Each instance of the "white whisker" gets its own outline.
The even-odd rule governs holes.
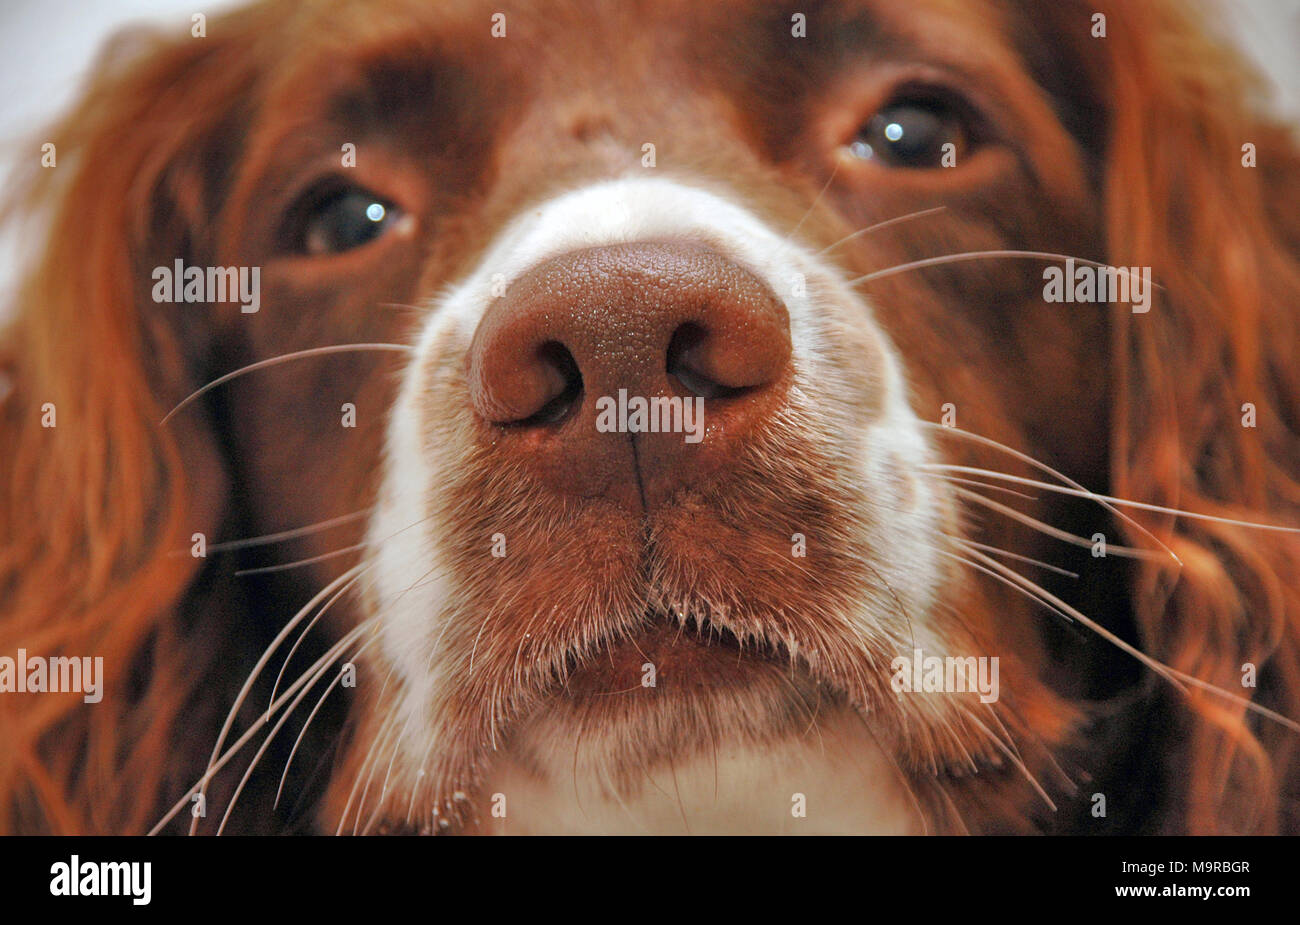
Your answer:
[[[993,742],[1020,771],[1033,788],[1047,804],[1054,813],[1057,809],[1056,805],[1017,753],[1010,748],[983,723],[979,718],[972,714],[967,714],[967,718],[981,728]]]
[[[325,602],[299,634],[284,660],[273,684],[269,701],[272,705],[276,700],[276,694],[284,674],[294,655],[312,628],[317,624],[336,602],[352,589],[356,582],[363,576],[357,575],[353,580],[343,585]]]
[[[366,791],[373,776],[373,767],[368,775],[365,770],[370,767],[376,754],[387,741],[396,725],[396,713],[385,718],[360,766],[351,791],[342,813],[338,827],[335,832],[336,836],[341,835],[347,819],[351,814],[352,804],[362,783],[363,775],[365,775]],[[360,822],[360,814],[364,808],[365,792],[357,809],[357,820],[352,830],[355,836]]]
[[[304,536],[363,518],[371,513],[370,508],[349,514],[297,528],[256,537],[208,545],[207,549],[208,553],[229,551],[262,545],[271,544]]]
[[[168,811],[147,834],[155,835],[190,803],[194,795],[204,793],[208,783],[252,738],[266,724],[266,718],[274,714],[285,701],[295,694],[316,670],[322,665],[331,663],[345,647],[353,641],[363,632],[374,628],[373,621],[367,620],[353,629],[286,689],[280,700],[269,709],[263,719],[254,724],[215,761],[211,763],[203,775]],[[194,823],[189,833],[194,833]]]
[[[1060,494],[1106,502],[1117,505],[1185,518],[1234,526],[1289,533],[1300,533],[1300,527],[1295,527],[1234,519],[1186,511],[1174,508],[1099,494],[1080,488],[1067,488],[1027,478],[974,467],[948,464],[922,464],[920,468],[932,470],[954,471],[994,478],[1034,487]]]
[[[920,210],[880,222],[854,232],[840,239],[829,246],[818,252],[816,256],[823,256],[851,240],[890,226],[933,214],[946,210],[946,206],[940,206]]]
[[[1069,614],[1058,608],[1054,607],[1003,576],[968,558],[948,550],[938,549],[940,553],[955,559],[963,564],[996,580],[1027,597],[1056,614],[1069,623],[1074,623]]]
[[[177,413],[196,399],[214,388],[245,374],[295,359],[348,352],[369,351],[381,351],[410,352],[411,348],[405,345],[382,343],[360,343],[327,346],[305,349],[258,361],[225,374],[194,391],[174,407],[160,422],[160,426],[166,424]]]
[[[1008,494],[1032,501],[1038,501],[1038,496],[1033,495],[1003,486],[993,485],[987,482],[973,479],[966,479],[949,475],[944,478],[950,482]]]
[[[364,550],[367,544],[360,543],[307,558],[269,566],[238,570],[234,574],[238,576],[273,573],[306,566]]]
[[[381,784],[380,794],[377,798],[375,808],[365,825],[361,830],[361,835],[366,835],[370,830],[378,818],[384,807],[384,802],[389,790],[389,782],[391,778],[392,769],[398,755],[401,743],[409,725],[411,717],[409,713],[395,741],[384,779]]]
[[[286,624],[272,641],[254,666],[237,695],[224,722],[210,758],[208,768],[204,775],[202,794],[206,793],[206,781],[210,778],[214,762],[219,755],[236,717],[257,678],[275,651],[311,609],[341,586],[351,582],[366,569],[362,563],[346,571],[328,584],[310,600]],[[198,818],[191,822],[190,835],[197,830]]]
[[[920,268],[984,259],[1024,259],[1070,261],[1098,268],[1111,269],[1108,265],[1081,257],[1057,253],[1026,250],[984,250],[958,253],[926,258],[892,266],[857,277],[849,281],[848,285],[853,286]],[[1120,268],[1131,277],[1135,277],[1132,269]],[[1158,284],[1152,283],[1157,288],[1164,288]]]
[[[781,245],[785,247],[793,236],[802,226],[807,219],[814,211],[818,204],[837,176],[841,161],[837,161],[830,175],[801,218],[786,236]]]
[[[342,669],[318,699],[295,740],[288,756],[279,782],[273,807],[278,807],[290,767],[298,749],[309,727],[331,692],[336,688],[343,676]],[[354,662],[378,637],[374,637],[366,641],[347,661]]]
[[[921,425],[940,432],[953,435],[1006,453],[1038,470],[1049,474],[1075,489],[1086,491],[1085,487],[1058,470],[1027,454],[987,437],[955,427],[924,421],[918,421]],[[1165,552],[1181,570],[1183,563],[1173,551],[1150,531],[1128,515],[1094,495],[1094,499],[1114,516],[1128,524],[1151,540]]]
[[[314,672],[310,681],[299,690],[265,738],[250,762],[231,797],[217,830],[216,835],[221,836],[242,792],[265,753],[282,727],[293,714],[297,707],[330,667],[330,663],[326,663]],[[327,688],[326,693],[334,686],[332,682]],[[278,789],[275,806],[280,798]],[[284,781],[281,777],[281,787]]]
[[[958,488],[956,494],[982,506],[992,509],[1047,535],[1067,543],[1085,548],[1090,548],[1095,544],[1089,539],[1069,532],[1053,526],[1020,511],[966,489]],[[1115,544],[1107,544],[1106,553],[1129,558],[1153,560],[1163,558],[1159,553]]]
[[[1012,580],[1029,588],[1049,602],[1061,608],[1108,641],[1140,661],[1184,693],[1183,684],[1194,686],[1232,701],[1250,711],[1269,718],[1296,732],[1300,732],[1300,723],[1244,697],[1166,665],[1141,651],[1063,601],[997,561],[975,550],[971,550],[970,554],[980,559]]]
[[[1026,563],[1034,565],[1061,575],[1075,579],[1079,579],[1079,574],[1050,564],[1041,560],[1022,555],[968,539],[955,538],[959,543],[979,549],[990,554],[1002,556]]]

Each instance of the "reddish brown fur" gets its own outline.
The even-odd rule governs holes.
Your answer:
[[[168,41],[126,63],[108,62],[55,136],[62,167],[32,176],[20,216],[49,219],[49,242],[24,287],[0,360],[17,387],[0,408],[6,492],[0,499],[0,650],[104,655],[109,695],[92,709],[69,697],[0,697],[0,832],[146,831],[200,774],[221,718],[267,632],[344,567],[334,558],[256,593],[183,554],[194,531],[220,539],[274,532],[361,510],[372,502],[384,408],[391,402],[398,363],[382,353],[303,361],[237,381],[160,428],[165,412],[215,375],[259,359],[320,344],[409,340],[418,318],[386,304],[417,305],[465,270],[510,216],[570,181],[606,175],[647,137],[660,139],[660,159],[726,186],[767,220],[820,248],[869,223],[944,202],[947,213],[857,241],[835,253],[849,277],[917,257],[994,247],[1025,247],[1153,268],[1161,289],[1149,314],[1041,304],[1038,263],[968,263],[883,279],[864,289],[906,361],[922,419],[957,400],[963,428],[1033,453],[1095,489],[1196,513],[1292,525],[1300,514],[1300,224],[1287,206],[1300,194],[1300,156],[1289,136],[1254,113],[1244,69],[1173,2],[1107,2],[1108,39],[1090,39],[1085,4],[877,4],[893,38],[973,62],[975,87],[1019,116],[1029,177],[995,154],[979,163],[987,184],[961,187],[948,175],[841,181],[803,220],[826,179],[786,128],[807,123],[812,137],[882,90],[868,77],[783,74],[780,56],[742,76],[704,62],[705,38],[727,43],[737,10],[697,13],[713,29],[674,26],[684,12],[651,3],[589,19],[581,2],[511,21],[523,49],[508,54],[487,43],[487,14],[476,3],[410,8],[267,3],[210,23],[209,39]],[[1011,591],[955,572],[949,601],[985,650],[1017,655],[1005,721],[1062,808],[1052,818],[1015,774],[933,783],[924,749],[902,755],[939,829],[1072,829],[1085,818],[1089,779],[1134,772],[1128,804],[1150,803],[1116,828],[1206,833],[1295,831],[1300,825],[1298,735],[1219,696],[1111,674],[1117,662],[1041,639],[1044,616]],[[1136,512],[1133,517],[1183,559],[1181,573],[1154,562],[1106,580],[1126,583],[1097,616],[1164,664],[1236,691],[1244,662],[1259,666],[1258,704],[1300,718],[1300,542],[1291,535]],[[230,305],[184,311],[149,300],[148,269],[183,254],[191,264],[263,263],[270,248],[267,222],[309,159],[350,137],[319,114],[327,94],[383,59],[418,65],[438,56],[459,63],[411,90],[416,118],[392,123],[401,144],[374,144],[359,180],[402,190],[433,230],[416,243],[393,242],[328,274],[288,259],[264,271],[263,312],[248,319]],[[872,585],[859,551],[835,542],[847,513],[816,444],[773,428],[714,500],[746,515],[700,528],[666,519],[660,590],[755,610],[782,598],[828,608]],[[564,559],[630,570],[628,525],[528,495],[516,548],[568,517]],[[456,507],[443,515],[452,534],[484,534],[483,508],[521,502],[506,474],[485,477],[486,460],[468,451]],[[744,521],[820,525],[833,551],[802,577],[774,564],[781,553]],[[526,556],[509,560],[506,586],[547,608],[589,590]],[[378,723],[374,703],[361,716],[320,818],[331,829]],[[987,518],[971,528],[982,541],[1048,559],[1054,549],[1026,531]],[[1086,535],[1111,525],[1092,508],[1043,502],[1033,514]],[[286,563],[358,542],[355,524],[275,550]],[[939,438],[948,460],[1033,475],[959,439]],[[507,626],[483,655],[506,667],[521,651]],[[488,588],[470,586],[468,633],[495,604]],[[519,716],[543,703],[550,673],[519,691]],[[334,427],[342,400],[366,410],[356,432]],[[351,602],[332,613],[331,639],[361,615]],[[775,472],[790,489],[779,504],[756,487]],[[248,829],[285,829],[297,820],[248,814]],[[572,652],[583,640],[539,638],[537,652]],[[853,370],[862,347],[847,330],[841,364]],[[1239,426],[1241,402],[1258,406],[1258,430]],[[1240,145],[1256,143],[1261,167],[1242,169]],[[632,575],[608,588],[638,606]],[[58,428],[40,428],[41,403],[57,405]],[[465,715],[485,691],[463,691]],[[580,90],[601,75],[602,98]]]

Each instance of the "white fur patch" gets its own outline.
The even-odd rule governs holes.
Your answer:
[[[870,308],[844,284],[838,272],[793,239],[786,239],[748,210],[717,194],[672,180],[635,178],[600,182],[560,195],[518,216],[488,250],[474,271],[439,299],[424,328],[393,411],[387,441],[385,470],[378,508],[369,531],[375,562],[371,600],[380,617],[382,657],[402,682],[402,753],[414,766],[435,749],[429,720],[449,671],[434,649],[443,625],[444,603],[457,593],[444,565],[448,558],[437,524],[424,520],[429,490],[460,462],[424,440],[433,355],[445,355],[449,344],[462,356],[493,295],[539,263],[575,249],[672,237],[700,239],[758,275],[784,300],[789,312],[795,369],[825,367],[826,338],[818,313],[849,306],[867,324]],[[860,478],[876,514],[862,528],[871,547],[883,551],[875,565],[913,616],[908,643],[939,654],[948,648],[926,619],[942,569],[932,543],[941,518],[928,480],[913,478],[908,500],[900,492],[897,470],[909,471],[932,458],[927,438],[908,403],[900,361],[889,346],[880,371],[884,411],[862,436]],[[868,613],[852,615],[863,627],[891,623],[890,638],[903,639],[896,614]],[[879,822],[881,830],[901,830],[893,818]]]

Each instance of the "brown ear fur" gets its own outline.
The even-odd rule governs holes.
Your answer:
[[[0,653],[104,657],[103,701],[87,705],[79,694],[11,694],[0,698],[0,832],[140,833],[155,821],[157,794],[189,785],[165,779],[182,709],[213,657],[178,616],[178,602],[199,568],[188,552],[192,532],[214,533],[223,504],[224,475],[214,440],[198,406],[160,427],[165,412],[197,386],[204,306],[153,303],[150,270],[179,258],[200,263],[205,245],[202,217],[213,213],[214,175],[230,163],[220,155],[237,101],[248,98],[251,38],[259,24],[249,16],[209,37],[159,42],[129,63],[103,63],[83,100],[53,132],[58,166],[33,169],[7,219],[48,222],[48,240],[19,292],[16,318],[0,340],[0,367],[15,386],[0,408],[0,486]],[[56,427],[42,427],[42,407],[54,405]]]
[[[1091,39],[1079,57],[1094,59],[1110,99],[1104,174],[1110,264],[1151,267],[1155,290],[1149,315],[1114,307],[1112,487],[1119,496],[1215,517],[1300,527],[1300,227],[1292,205],[1300,192],[1300,156],[1293,138],[1256,114],[1244,64],[1212,42],[1183,4],[1143,2],[1102,5],[1109,18],[1107,39]],[[1136,608],[1145,651],[1174,668],[1291,718],[1300,718],[1300,535],[1137,511],[1132,513],[1176,553],[1183,566],[1157,562],[1143,570],[1136,586]],[[1242,703],[1193,686],[1181,697],[1186,721],[1169,731],[1164,770],[1177,812],[1165,827],[1195,833],[1270,832],[1300,828],[1300,732],[1250,712]],[[1245,143],[1256,145],[1259,167],[1242,166]],[[1256,666],[1259,687],[1243,687],[1243,665]],[[1256,408],[1258,427],[1243,427],[1243,404]]]

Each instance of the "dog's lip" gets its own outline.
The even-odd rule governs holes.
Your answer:
[[[709,621],[683,620],[659,616],[641,631],[600,645],[585,657],[572,659],[563,684],[563,695],[574,698],[625,693],[646,688],[702,688],[744,683],[755,670],[776,668],[788,671],[791,659],[784,646],[764,639],[742,638],[732,631]]]

